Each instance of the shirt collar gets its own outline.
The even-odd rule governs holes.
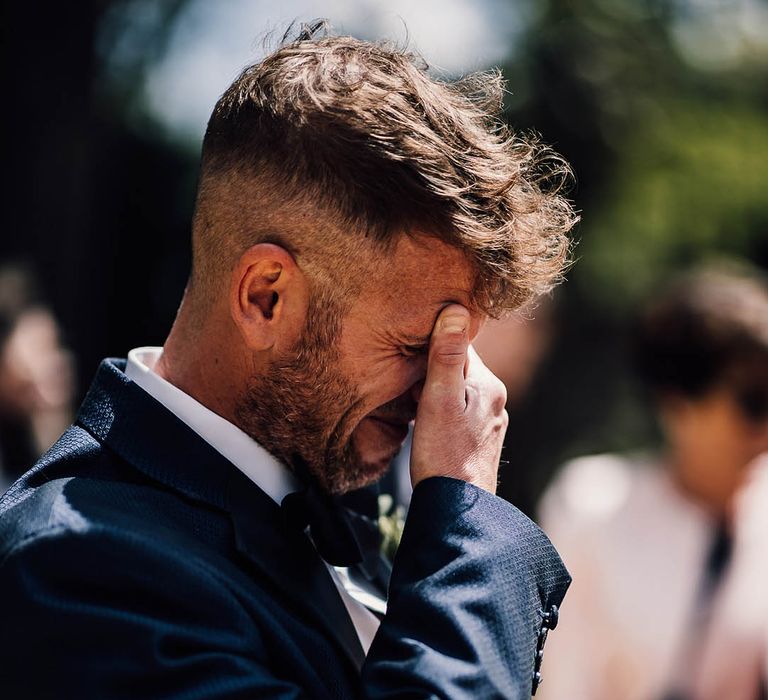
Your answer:
[[[252,438],[236,426],[212,411],[178,388],[155,373],[154,368],[163,351],[162,347],[140,347],[129,351],[125,373],[129,378],[176,416],[242,472],[278,504],[290,493],[300,488],[296,479],[286,467]]]

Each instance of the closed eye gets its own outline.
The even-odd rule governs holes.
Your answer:
[[[418,345],[404,345],[400,347],[400,354],[406,357],[418,357],[426,354],[428,350],[428,344],[420,344]]]

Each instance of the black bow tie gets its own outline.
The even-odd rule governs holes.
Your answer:
[[[344,504],[341,496],[333,496],[322,489],[303,461],[295,460],[294,472],[303,484],[303,489],[287,495],[280,506],[288,525],[303,531],[309,526],[309,533],[320,556],[332,566],[349,566],[360,564],[366,569],[375,567],[374,560],[378,560],[380,537],[376,523],[363,516],[348,509]]]

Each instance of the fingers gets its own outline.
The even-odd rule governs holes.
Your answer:
[[[470,315],[467,309],[457,304],[453,304],[444,308],[438,316],[431,336],[427,372],[419,404],[435,402],[442,406],[449,404],[463,409],[465,402],[465,368],[468,352]]]
[[[492,415],[498,416],[504,411],[507,401],[507,390],[504,384],[485,364],[471,344],[468,349],[466,371],[465,369],[468,403],[475,397],[485,405]]]
[[[470,312],[459,304],[451,304],[439,314],[431,336],[426,375],[419,400],[411,452],[411,479],[414,486],[430,477],[448,477],[465,481],[495,493],[500,454],[508,421],[504,405],[506,396],[503,384],[492,373],[468,344],[472,334]]]

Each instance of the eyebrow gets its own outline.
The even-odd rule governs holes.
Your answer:
[[[429,343],[431,335],[429,334],[425,335],[421,334],[409,334],[405,333],[400,336],[401,340],[415,346],[422,345],[426,345]]]
[[[430,342],[432,333],[432,329],[427,334],[415,334],[403,333],[399,334],[400,340],[409,345],[416,346],[427,346]],[[435,319],[433,322],[433,326],[442,310],[447,306],[451,304],[461,304],[461,302],[448,299],[441,302],[435,314]]]

